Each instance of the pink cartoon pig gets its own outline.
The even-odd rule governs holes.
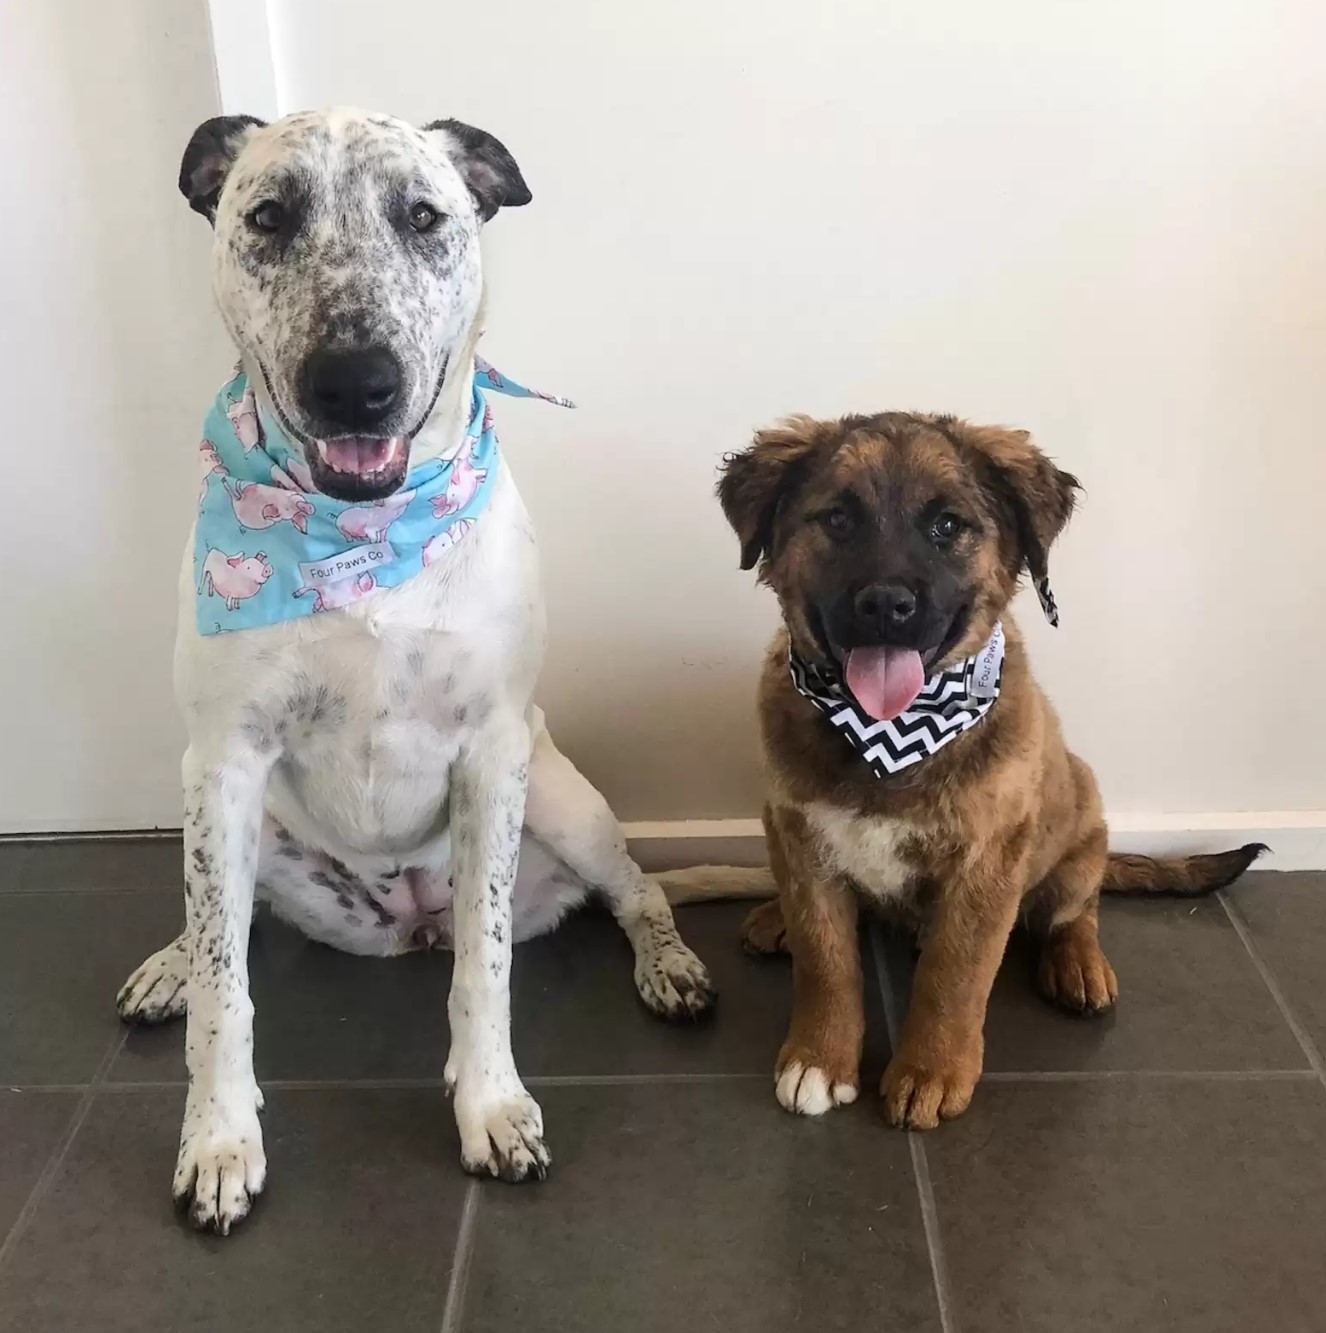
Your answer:
[[[412,489],[387,498],[373,501],[369,504],[353,506],[343,511],[336,520],[336,525],[341,534],[349,540],[363,540],[378,542],[385,540],[389,527],[403,514],[416,492]]]
[[[476,519],[462,519],[430,538],[423,548],[422,555],[422,565],[426,567],[436,562],[450,549],[463,539],[475,525]]]
[[[215,446],[211,441],[205,439],[200,443],[199,450],[201,471],[200,506],[206,497],[208,482],[210,477],[215,474],[224,477],[228,474],[220,459]]]
[[[209,548],[203,563],[200,588],[210,595],[221,596],[230,612],[238,610],[239,602],[255,595],[273,574],[272,566],[267,562],[266,553],[261,551],[252,557],[246,557],[242,554],[231,556],[216,548]]]
[[[288,521],[302,533],[307,533],[307,519],[314,514],[314,506],[299,492],[259,483],[238,483],[228,489],[235,515],[242,528],[255,530],[267,528],[278,522]]]
[[[238,401],[229,401],[226,411],[232,426],[246,453],[250,452],[258,446],[261,441],[261,431],[253,388],[248,386]]]
[[[311,593],[314,597],[313,612],[318,613],[342,608],[351,604],[376,588],[376,581],[372,574],[364,573],[357,576],[343,579],[338,582],[317,587],[303,586],[295,591],[294,596],[302,597]]]
[[[487,475],[487,470],[474,467],[472,455],[472,442],[467,442],[466,446],[453,462],[446,493],[432,498],[433,516],[439,519],[462,510],[471,502]]]
[[[302,460],[292,457],[288,460],[284,470],[277,464],[272,464],[271,475],[274,483],[288,490],[300,490],[308,494],[315,490],[310,470]]]

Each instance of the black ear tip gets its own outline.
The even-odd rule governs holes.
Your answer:
[[[763,543],[758,539],[744,544],[742,548],[739,568],[743,571],[748,571],[756,567],[763,554]]]
[[[209,219],[213,217],[217,196],[226,173],[242,146],[245,133],[252,128],[263,128],[266,122],[249,115],[216,116],[200,124],[191,137],[182,157],[177,186],[193,210]]]

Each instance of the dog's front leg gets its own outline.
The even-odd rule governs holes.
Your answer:
[[[1025,860],[973,854],[943,882],[918,960],[908,1012],[881,1086],[885,1114],[893,1125],[910,1129],[928,1129],[967,1110],[983,1067],[983,1031],[990,992],[1016,918],[1026,880]]]
[[[780,1050],[775,1068],[776,1098],[785,1109],[804,1115],[818,1115],[856,1100],[865,1023],[860,947],[857,934],[858,904],[855,889],[826,864],[799,811],[766,809],[764,818],[771,868],[779,887],[779,902],[793,964],[793,1005],[788,1034]]]
[[[186,1047],[189,1085],[173,1190],[177,1205],[187,1209],[194,1225],[224,1233],[245,1217],[264,1183],[266,1166],[258,1115],[262,1099],[253,1072],[253,1008],[248,991],[247,953],[264,793],[271,759],[251,752],[211,761],[191,748],[184,759],[185,818],[184,835],[188,962]]]
[[[551,1159],[543,1141],[542,1112],[523,1086],[515,1067],[510,1032],[511,904],[527,792],[530,739],[527,726],[517,718],[485,730],[457,763],[452,781],[451,812],[454,864],[454,970],[449,1002],[451,1044],[445,1081],[453,1091],[465,1170],[514,1182],[545,1176]]]

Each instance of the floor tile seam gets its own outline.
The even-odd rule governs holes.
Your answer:
[[[1142,1081],[1277,1082],[1315,1081],[1319,1078],[1314,1068],[1235,1070],[1176,1070],[1148,1069],[987,1071],[980,1080],[982,1084],[1003,1085],[1137,1080]],[[720,1085],[766,1081],[765,1073],[714,1073],[533,1076],[524,1080],[528,1088],[559,1088],[670,1085]],[[436,1090],[446,1088],[443,1078],[370,1078],[362,1079],[260,1079],[262,1088],[272,1091]],[[186,1078],[163,1080],[119,1080],[103,1082],[98,1091],[109,1094],[186,1089]],[[85,1092],[91,1084],[0,1084],[0,1089],[18,1093]]]
[[[1258,946],[1247,921],[1222,889],[1217,896],[1233,928],[1243,944],[1248,955],[1287,1026],[1297,1042],[1306,1060],[1324,1089],[1326,1089],[1326,1062],[1312,1037],[1297,1016],[1273,970]]]
[[[768,1076],[763,1073],[694,1072],[690,1073],[631,1073],[596,1075],[545,1075],[528,1077],[523,1081],[528,1088],[598,1087],[650,1085],[714,1085],[766,1081]],[[447,1087],[443,1077],[331,1078],[327,1079],[259,1078],[260,1087],[268,1091],[436,1090]],[[99,1090],[108,1093],[118,1093],[181,1089],[187,1087],[187,1078],[164,1080],[115,1080],[104,1083]],[[16,1089],[22,1091],[50,1090],[34,1085]]]
[[[41,1083],[5,1082],[0,1079],[0,1092],[24,1094],[86,1093],[92,1086],[91,1082],[71,1083]]]
[[[128,1032],[127,1028],[116,1033],[103,1056],[90,1083],[84,1087],[80,1100],[64,1130],[49,1154],[38,1177],[7,1234],[0,1243],[0,1273],[25,1232],[61,1170],[69,1152],[87,1117],[97,1093],[124,1045]]]
[[[473,1256],[476,1224],[482,1197],[480,1181],[472,1179],[467,1182],[454,1249],[440,1333],[458,1333],[462,1326],[470,1268]]]
[[[980,1083],[1006,1085],[1138,1080],[1143,1081],[1280,1082],[1316,1081],[1318,1073],[1312,1068],[1290,1069],[1223,1070],[1219,1069],[1194,1070],[1136,1069],[1101,1070],[987,1071],[981,1077]]]
[[[957,1326],[953,1315],[947,1267],[940,1224],[924,1141],[918,1132],[909,1132],[907,1136],[913,1176],[916,1188],[941,1333],[956,1333]],[[899,1027],[897,1009],[890,980],[890,975],[878,924],[871,923],[870,940],[880,995],[884,1010],[890,1046],[890,1056],[896,1053]]]
[[[25,887],[20,879],[18,886],[10,889],[0,889],[0,901],[37,898],[92,897],[151,897],[182,896],[183,890],[181,885],[143,886],[109,886],[53,887]]]

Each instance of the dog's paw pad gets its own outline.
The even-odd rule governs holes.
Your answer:
[[[742,943],[747,952],[759,955],[770,955],[788,952],[786,940],[786,927],[780,902],[776,899],[759,905],[748,914],[742,928]]]
[[[895,1127],[916,1130],[936,1128],[941,1120],[953,1118],[963,1113],[969,1105],[980,1075],[979,1060],[972,1067],[934,1068],[921,1067],[895,1058],[886,1070],[881,1083],[881,1093],[886,1118]]]
[[[1071,936],[1051,937],[1041,956],[1037,979],[1038,988],[1045,999],[1060,1008],[1077,1015],[1092,1016],[1104,1013],[1113,1008],[1119,993],[1117,978],[1107,959],[1094,940],[1081,941]]]
[[[183,1015],[186,1009],[186,986],[188,978],[188,961],[184,950],[177,941],[151,956],[125,982],[116,997],[116,1009],[125,1022],[147,1025],[162,1023]]]
[[[670,1020],[693,1020],[701,1018],[713,1009],[717,996],[706,967],[690,949],[679,941],[649,954],[638,961],[635,971],[635,984],[643,1002],[653,1013]]]
[[[457,1116],[461,1132],[463,1167],[472,1174],[486,1175],[512,1183],[546,1179],[552,1158],[543,1140],[542,1115],[537,1103],[526,1094],[490,1103],[466,1107],[458,1101]]]
[[[856,1100],[859,1091],[855,1083],[835,1080],[823,1069],[794,1059],[781,1069],[776,1078],[776,1093],[779,1103],[788,1111],[805,1116],[819,1116],[836,1107],[848,1105]]]
[[[225,1235],[248,1215],[253,1201],[265,1186],[266,1161],[260,1133],[255,1124],[245,1132],[228,1134],[186,1133],[181,1145],[171,1192],[178,1208],[186,1212],[194,1227]]]

